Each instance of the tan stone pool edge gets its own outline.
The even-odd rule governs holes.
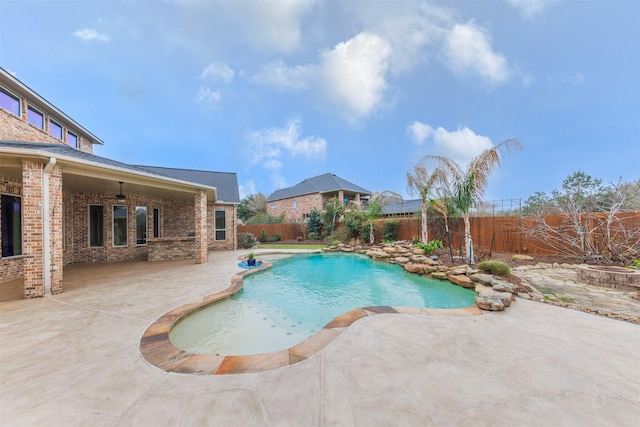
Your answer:
[[[140,341],[140,353],[147,362],[167,372],[206,375],[236,374],[258,372],[288,366],[302,361],[316,354],[335,340],[342,332],[359,319],[369,316],[388,313],[405,314],[464,316],[482,315],[482,311],[475,306],[453,309],[443,309],[381,306],[360,308],[349,311],[335,318],[314,335],[296,346],[276,352],[252,355],[232,356],[195,354],[175,347],[169,339],[169,333],[173,326],[186,316],[234,294],[243,289],[243,276],[272,267],[271,262],[263,261],[262,266],[234,274],[231,279],[231,284],[227,289],[205,297],[201,300],[181,306],[161,316],[145,330]]]

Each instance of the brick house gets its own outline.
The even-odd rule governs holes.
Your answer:
[[[309,178],[293,186],[275,191],[267,199],[267,213],[274,216],[284,215],[286,220],[293,222],[303,222],[312,209],[322,210],[329,199],[336,197],[346,204],[353,203],[359,205],[367,205],[371,192],[349,181],[330,173],[326,173],[315,177]]]
[[[196,263],[206,262],[208,250],[236,250],[237,206],[240,202],[236,173],[230,173],[167,168],[126,164],[93,154],[93,144],[104,144],[101,140],[0,67],[0,287],[4,281],[22,278],[24,283],[24,297],[29,298],[62,292],[64,266],[73,263],[104,262],[134,260],[194,259]]]

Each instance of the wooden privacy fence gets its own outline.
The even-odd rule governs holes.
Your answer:
[[[526,237],[524,231],[528,226],[531,217],[509,216],[497,216],[493,217],[471,217],[471,233],[476,251],[482,250],[498,252],[523,253],[546,255],[558,254],[558,250]],[[264,229],[270,238],[276,234],[281,234],[282,240],[293,240],[306,237],[306,229],[304,224],[298,223],[239,225],[236,231],[253,233],[258,238]],[[421,218],[393,219],[398,222],[397,231],[397,240],[410,240],[415,237],[419,238],[421,231]],[[428,218],[428,228],[429,240],[441,240],[447,248],[449,244],[444,225],[444,220],[440,215]],[[450,218],[449,227],[452,248],[460,251],[464,245],[464,226],[462,218]],[[640,211],[620,213],[619,217],[626,227],[640,229]],[[382,242],[382,225],[390,219],[373,220],[375,228],[376,242]],[[549,215],[544,218],[548,224],[559,224],[563,221],[562,217],[555,215]],[[595,225],[603,220],[602,215],[597,214],[592,217]],[[597,234],[603,231],[597,231],[593,236],[594,240],[603,238]]]

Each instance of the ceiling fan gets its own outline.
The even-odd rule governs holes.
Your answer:
[[[116,194],[115,198],[119,200],[126,200],[126,198],[127,196],[122,193],[122,188],[123,182],[121,181],[119,181],[120,187],[120,192],[117,194]]]

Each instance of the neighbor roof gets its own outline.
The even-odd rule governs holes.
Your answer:
[[[314,177],[309,178],[291,187],[277,190],[271,194],[267,200],[269,202],[308,194],[333,192],[341,190],[357,193],[364,195],[371,195],[370,191],[363,188],[334,174],[328,173]]]
[[[401,202],[394,203],[386,205],[382,207],[382,214],[385,215],[402,214],[409,213],[413,213],[417,212],[421,210],[421,199],[414,199],[410,200],[405,200]]]

